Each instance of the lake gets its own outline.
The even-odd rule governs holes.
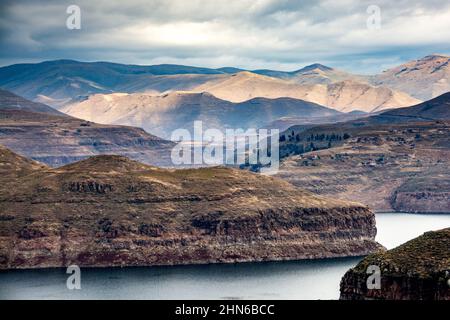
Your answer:
[[[356,265],[361,258],[344,258],[323,260],[236,264],[232,265],[221,265],[133,268],[81,269],[81,290],[67,290],[66,285],[67,274],[61,269],[4,271],[0,273],[0,299],[256,299],[337,299],[339,295],[339,282],[344,273],[350,268]],[[388,248],[392,248],[422,234],[422,232],[450,227],[450,215],[384,213],[376,215],[378,232],[377,241]]]

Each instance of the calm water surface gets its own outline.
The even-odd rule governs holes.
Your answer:
[[[344,273],[350,268],[357,264],[360,258],[290,262],[254,263],[224,265],[134,268],[82,269],[81,290],[67,290],[66,285],[67,274],[62,269],[13,271],[0,272],[0,299],[337,299],[339,295],[339,282]],[[392,248],[427,231],[450,227],[450,215],[426,215],[391,213],[377,214],[378,241],[388,248]]]

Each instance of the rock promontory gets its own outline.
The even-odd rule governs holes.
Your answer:
[[[282,180],[249,172],[221,167],[175,170],[158,168],[140,163],[121,156],[97,156],[58,168],[51,168],[18,155],[0,146],[0,269],[60,267],[76,264],[82,267],[137,266],[220,263],[324,258],[367,255],[380,247],[374,240],[376,232],[374,214],[366,207],[357,203],[325,198],[297,188]]]

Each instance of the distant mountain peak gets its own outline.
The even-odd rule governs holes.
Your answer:
[[[241,71],[236,74],[242,77],[263,77],[265,76],[254,73],[250,71]]]
[[[325,71],[330,71],[335,70],[332,68],[319,63],[315,63],[307,66],[295,72],[298,73],[306,72],[318,69],[318,70]]]

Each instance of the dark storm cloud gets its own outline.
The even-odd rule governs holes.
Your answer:
[[[0,20],[1,64],[64,58],[84,60],[110,60],[119,62],[147,64],[158,63],[176,63],[209,66],[235,66],[247,68],[269,68],[294,69],[309,63],[318,62],[362,72],[374,72],[407,59],[434,52],[446,53],[450,52],[448,40],[450,36],[450,1],[367,1],[345,0],[340,1],[240,0],[157,0],[97,1],[87,0],[65,1],[20,1],[2,1],[0,5]],[[67,16],[66,9],[71,3],[81,7],[82,30],[68,30],[65,25]],[[369,30],[365,24],[369,14],[365,11],[369,5],[378,5],[381,10],[381,29]]]

